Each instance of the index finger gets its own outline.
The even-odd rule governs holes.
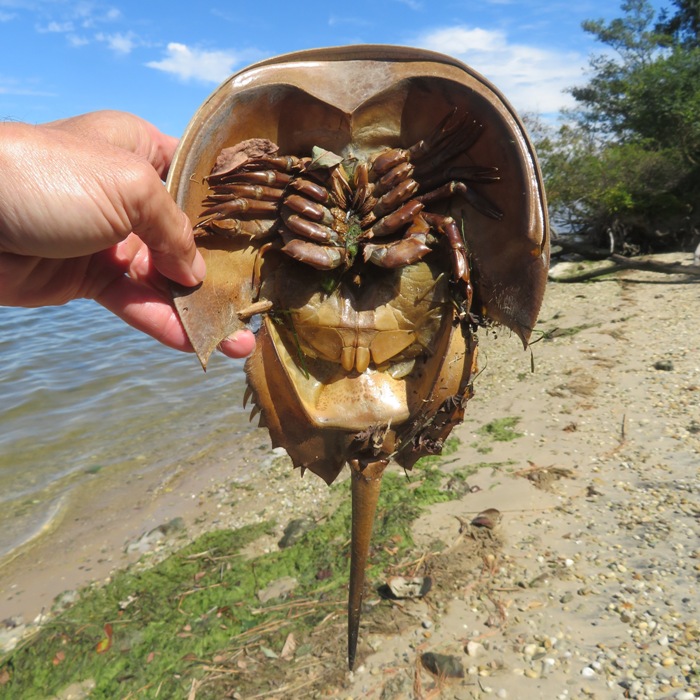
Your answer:
[[[193,286],[201,282],[205,276],[206,268],[203,258],[195,246],[191,223],[185,214],[180,210],[163,185],[155,171],[144,162],[140,161],[143,165],[134,169],[137,171],[134,177],[123,179],[120,183],[122,204],[132,230],[149,248],[154,265],[163,275],[174,281],[186,286]]]

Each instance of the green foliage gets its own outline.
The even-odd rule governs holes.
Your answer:
[[[574,120],[554,133],[541,133],[537,141],[553,217],[593,243],[607,247],[612,236],[617,252],[637,253],[690,247],[700,233],[700,46],[688,40],[697,17],[691,3],[677,0],[679,23],[654,24],[654,12],[647,0],[628,0],[621,5],[624,16],[607,23],[600,20],[584,22],[584,29],[616,51],[591,58],[592,77],[587,85],[570,90],[580,106],[568,116]],[[668,33],[672,25],[676,34]]]

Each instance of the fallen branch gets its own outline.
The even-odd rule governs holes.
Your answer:
[[[550,276],[550,281],[566,283],[580,282],[616,272],[629,269],[647,271],[664,274],[682,274],[700,278],[700,264],[665,263],[644,258],[628,258],[617,254],[613,254],[607,257],[611,264],[568,276]]]
[[[616,265],[629,269],[636,269],[667,274],[683,274],[700,277],[700,265],[691,264],[687,265],[680,263],[666,263],[640,258],[626,258],[618,254],[614,254],[609,257]]]

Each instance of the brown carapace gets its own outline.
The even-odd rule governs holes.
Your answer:
[[[223,84],[197,112],[178,149],[167,183],[174,198],[196,223],[197,243],[207,262],[207,280],[195,290],[175,289],[175,303],[203,367],[217,343],[258,316],[257,346],[245,365],[250,395],[275,446],[285,447],[295,466],[313,471],[330,484],[347,463],[351,472],[353,508],[347,661],[354,665],[366,564],[382,473],[392,459],[407,470],[423,455],[439,453],[447,436],[462,419],[476,370],[477,330],[482,326],[503,323],[527,343],[537,316],[546,283],[549,250],[545,198],[534,153],[520,120],[498,91],[472,69],[448,57],[416,49],[382,46],[358,46],[307,51],[271,59],[239,72]]]

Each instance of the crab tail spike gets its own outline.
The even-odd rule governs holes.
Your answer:
[[[352,485],[352,522],[351,563],[348,608],[348,665],[351,671],[354,665],[358,639],[365,574],[375,515],[380,491],[382,474],[389,460],[377,460],[365,464],[358,459],[350,461]]]

